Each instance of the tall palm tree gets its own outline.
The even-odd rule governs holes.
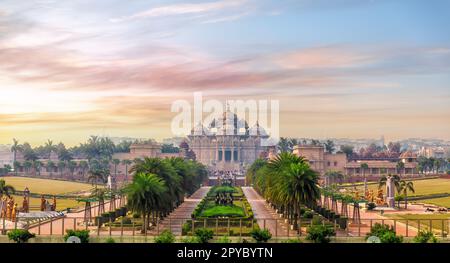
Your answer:
[[[120,160],[118,159],[113,159],[112,162],[114,166],[114,175],[116,179],[117,177],[117,167],[120,163]]]
[[[400,185],[401,179],[399,175],[393,175],[389,174],[388,176],[391,176],[397,193],[401,192],[400,191],[401,186]],[[380,189],[384,186],[386,185],[387,180],[387,176],[384,176],[379,179],[379,181],[378,188]],[[399,202],[398,205],[399,207]]]
[[[40,175],[41,169],[42,165],[43,165],[41,161],[36,160],[34,161],[33,162],[33,168],[35,172],[35,174],[36,172],[39,177]]]
[[[56,166],[54,162],[50,160],[47,163],[46,168],[47,166],[47,170],[49,173],[50,177],[52,177],[53,173],[54,170]]]
[[[107,183],[108,178],[109,174],[110,174],[109,169],[99,168],[95,169],[90,169],[88,173],[89,174],[88,178],[88,182],[90,182],[97,188],[98,183],[99,181],[104,184]]]
[[[66,162],[64,161],[59,161],[57,164],[58,169],[60,173],[60,177],[63,178],[63,174],[64,170],[66,167]]]
[[[25,161],[23,164],[23,166],[25,170],[25,171],[28,175],[30,169],[33,165],[31,161]]]
[[[402,161],[398,161],[396,165],[397,173],[399,173],[401,176],[402,177],[404,176],[405,166],[405,165]]]
[[[133,178],[133,180],[130,184],[126,186],[125,191],[127,194],[128,206],[132,211],[140,213],[143,217],[144,225],[143,231],[145,232],[148,226],[150,214],[153,212],[156,212],[153,214],[158,214],[163,206],[164,200],[164,193],[167,192],[167,187],[162,179],[158,176],[154,174],[149,173],[149,174],[138,172]]]
[[[369,168],[368,164],[366,163],[361,163],[360,166],[361,171],[362,171],[364,182],[364,194],[366,194],[368,190],[367,187],[367,179],[365,175],[365,170]]]
[[[127,159],[123,159],[125,160],[122,160],[122,165],[125,165],[125,181],[128,181],[128,168],[130,164],[131,166],[132,162],[132,161]]]
[[[6,184],[5,180],[1,179],[0,180],[0,196],[4,194],[10,197],[10,193],[11,194],[15,193],[15,188],[13,186],[9,185]]]
[[[400,186],[398,191],[403,193],[403,194],[405,201],[405,209],[407,209],[407,205],[408,201],[407,202],[408,191],[411,191],[413,193],[415,192],[414,185],[415,184],[411,181],[406,181],[402,180],[401,182],[400,180]]]
[[[144,160],[140,161],[129,170],[137,174],[138,173],[150,173],[155,174],[165,181],[168,191],[164,194],[166,194],[167,208],[166,212],[170,212],[182,199],[184,194],[181,183],[182,183],[182,178],[177,174],[175,170],[171,165],[168,160],[159,158],[153,158],[145,157]]]
[[[13,162],[14,171],[16,176],[17,176],[19,168],[23,165],[18,161],[17,160]]]
[[[23,146],[19,144],[19,141],[14,138],[13,139],[13,145],[11,147],[11,152],[13,152],[13,163],[15,163],[17,159],[17,151],[18,151],[22,150]]]
[[[84,180],[87,168],[89,167],[89,165],[87,161],[82,160],[82,161],[79,162],[79,166],[81,169],[82,175],[82,179]]]
[[[72,178],[73,178],[75,169],[76,169],[78,165],[76,161],[70,160],[69,162],[68,160],[67,166],[70,172]]]

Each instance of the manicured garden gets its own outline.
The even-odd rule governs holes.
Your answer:
[[[190,235],[194,233],[197,228],[205,228],[211,230],[217,235],[227,235],[231,236],[236,235],[241,235],[246,236],[250,235],[251,231],[259,228],[253,216],[253,213],[250,205],[239,187],[234,187],[227,185],[220,186],[216,186],[211,188],[207,195],[197,206],[192,214],[192,219],[187,221],[182,228],[183,235]]]

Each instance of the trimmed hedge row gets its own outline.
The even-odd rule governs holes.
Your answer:
[[[95,217],[95,221],[94,221],[96,225],[100,224],[101,225],[106,223],[113,222],[117,219],[115,218],[126,216],[127,210],[127,208],[125,207],[122,207],[118,208],[114,211],[107,212],[102,214],[99,216]]]
[[[320,206],[316,206],[318,207],[315,207],[314,211],[321,215],[325,218],[332,222],[336,222],[339,226],[342,229],[346,229],[347,227],[348,218],[344,217],[342,217],[338,214],[337,214],[333,211]]]

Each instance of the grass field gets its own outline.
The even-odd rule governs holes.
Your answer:
[[[21,177],[16,177],[11,176],[7,177],[0,177],[6,181],[6,184],[12,185],[16,190],[21,191],[28,187],[31,193],[42,194],[64,194],[82,191],[86,191],[92,189],[92,185],[84,183],[72,182],[56,180]]]
[[[417,228],[419,227],[419,221],[420,223],[420,230],[425,230],[425,229],[429,230],[430,226],[430,221],[433,230],[441,230],[444,225],[444,230],[448,232],[449,228],[450,220],[450,214],[386,214],[387,217],[394,219],[400,219],[405,221],[399,221],[405,224],[408,219],[408,224]],[[446,219],[443,221],[440,219]]]
[[[417,202],[421,203],[434,204],[434,205],[441,206],[445,207],[450,208],[450,197],[445,197],[441,198],[437,198],[429,199],[418,200]]]
[[[424,195],[442,193],[450,193],[450,179],[444,179],[438,178],[438,179],[416,180],[413,181],[415,190],[415,193],[411,193],[407,194],[410,196],[419,195]],[[378,188],[378,184],[371,184],[367,187],[376,191]],[[356,187],[360,192],[363,191],[364,187],[363,185],[359,185]],[[351,188],[353,187],[348,187]]]

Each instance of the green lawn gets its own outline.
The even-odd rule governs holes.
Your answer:
[[[443,179],[439,178],[437,179],[417,180],[413,180],[415,191],[415,193],[410,193],[409,196],[420,195],[424,195],[442,193],[450,193],[450,179]],[[378,184],[372,184],[368,185],[368,189],[373,189],[374,191],[378,190]],[[355,187],[361,192],[362,192],[364,188],[365,187],[361,184]],[[348,186],[346,187],[350,188],[354,187]],[[384,188],[381,189],[385,190]]]
[[[234,201],[234,205],[216,205],[214,201],[208,201],[208,202],[203,209],[200,215],[200,217],[243,217],[245,216],[245,212],[243,208],[242,207],[242,202],[240,201]]]
[[[437,198],[429,199],[418,200],[417,202],[423,203],[432,204],[439,206],[444,206],[442,207],[450,208],[450,197],[445,197],[441,198]]]
[[[7,176],[9,177],[0,177],[5,180],[6,184],[12,185],[16,190],[21,191],[28,187],[31,193],[42,194],[59,194],[59,195],[76,192],[84,191],[88,191],[93,188],[91,184],[82,183],[65,181],[46,179],[33,178],[21,177]]]
[[[406,220],[408,220],[408,224],[417,228],[419,227],[419,221],[420,223],[420,229],[425,231],[425,229],[429,230],[430,221],[434,231],[442,229],[442,225],[444,222],[444,230],[448,232],[450,221],[450,214],[384,214],[388,217],[394,219],[400,219],[402,223],[406,223]],[[441,220],[444,219],[444,221]]]

